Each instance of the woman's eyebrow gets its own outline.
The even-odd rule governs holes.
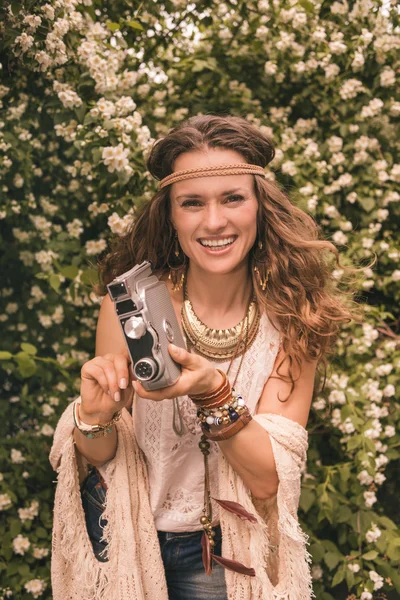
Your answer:
[[[202,197],[202,195],[200,194],[194,194],[186,193],[188,194],[183,194],[176,197],[176,200],[186,197],[185,198],[197,199]],[[242,191],[242,188],[238,187],[240,188],[236,188],[222,192],[220,195],[225,196],[229,195],[238,191]]]

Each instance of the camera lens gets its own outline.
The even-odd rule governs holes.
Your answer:
[[[143,381],[148,381],[151,379],[153,379],[156,374],[157,370],[156,364],[154,360],[149,358],[145,358],[138,361],[135,365],[134,369],[134,373],[138,380]]]

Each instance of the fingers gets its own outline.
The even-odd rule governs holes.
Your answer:
[[[96,380],[103,390],[106,393],[118,403],[121,398],[120,389],[126,389],[129,383],[129,374],[128,361],[126,356],[121,354],[117,355],[108,354],[103,357],[96,357],[87,363],[82,367],[81,374],[82,379],[91,379]]]
[[[132,384],[136,392],[141,398],[150,399],[156,401],[160,401],[166,399],[171,399],[179,396],[184,395],[183,391],[185,388],[184,382],[180,380],[184,377],[182,375],[177,384],[163,388],[158,390],[150,391],[146,390],[140,382],[135,380]]]

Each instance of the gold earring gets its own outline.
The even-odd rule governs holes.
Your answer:
[[[268,269],[266,272],[264,276],[264,278],[261,274],[260,269],[256,266],[254,266],[253,269],[254,270],[257,282],[262,291],[265,291],[269,277],[269,275],[270,271]]]
[[[183,255],[183,261],[179,264],[174,266],[170,264],[169,256],[171,255],[172,246],[167,261],[167,265],[170,270],[168,278],[171,282],[172,286],[172,291],[176,292],[182,289],[184,282],[186,274],[187,263],[187,259],[186,255],[182,251]],[[173,252],[176,260],[180,255],[180,249],[178,237],[176,231],[172,245],[174,248]]]

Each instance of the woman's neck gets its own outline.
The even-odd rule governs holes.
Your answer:
[[[243,264],[236,271],[225,274],[214,274],[200,270],[191,265],[188,270],[186,283],[189,298],[196,314],[208,327],[222,329],[233,327],[244,318],[252,292],[252,284],[247,265]]]

